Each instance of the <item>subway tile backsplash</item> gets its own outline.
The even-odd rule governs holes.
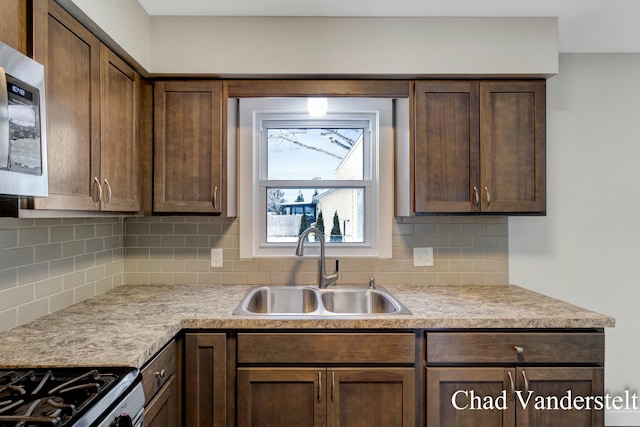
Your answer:
[[[126,219],[125,224],[125,274],[127,283],[145,284],[154,283],[177,284],[184,283],[217,284],[317,284],[318,258],[275,258],[247,260],[239,258],[239,231],[238,220],[213,217],[145,217]],[[393,230],[393,258],[380,260],[359,258],[341,259],[339,283],[367,283],[368,277],[375,277],[377,283],[444,284],[508,284],[507,217],[489,216],[396,217]],[[413,247],[434,247],[434,267],[413,267]],[[223,248],[223,268],[209,268],[210,248]],[[327,258],[332,261],[331,250],[327,249]]]
[[[0,217],[0,331],[11,328],[113,288],[124,283],[123,260],[124,253],[123,244],[124,223],[122,218],[15,219]]]
[[[317,258],[276,258],[247,260],[239,258],[239,228],[237,219],[200,216],[166,216],[130,218],[0,219],[0,332],[126,283],[137,284],[317,284]],[[424,284],[508,284],[507,216],[434,216],[395,218],[393,230],[393,257],[389,259],[341,259],[339,284],[366,283],[369,277],[375,277],[378,284],[397,283]],[[434,247],[434,267],[413,267],[413,247]],[[223,268],[211,268],[209,259],[211,248],[223,248],[224,259]],[[328,249],[327,259],[334,259]]]

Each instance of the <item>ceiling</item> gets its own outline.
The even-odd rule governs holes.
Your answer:
[[[640,31],[637,26],[640,21],[640,1],[636,0],[230,0],[138,0],[149,15],[256,16],[334,16],[357,17],[558,17],[559,27],[559,48],[561,52],[640,52]]]

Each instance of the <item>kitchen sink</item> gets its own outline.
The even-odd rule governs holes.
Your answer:
[[[324,289],[308,286],[261,286],[249,290],[234,312],[233,315],[301,316],[331,316],[354,315],[380,315],[384,314],[405,315],[412,314],[407,308],[383,287],[371,288],[364,286],[341,286],[334,288]]]

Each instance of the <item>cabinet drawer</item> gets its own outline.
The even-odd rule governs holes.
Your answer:
[[[146,403],[148,403],[167,381],[175,375],[176,371],[176,344],[173,340],[150,362],[142,369],[143,381],[143,386]]]
[[[604,360],[604,334],[595,332],[527,333],[507,333],[475,332],[471,333],[459,332],[452,333],[444,332],[428,332],[426,336],[426,355],[427,363],[451,364],[478,363],[494,363],[498,364],[513,363],[552,363],[575,364],[602,364]]]
[[[238,363],[402,363],[411,364],[415,363],[415,335],[410,333],[340,333],[336,334],[306,333],[240,333],[237,340],[238,350]]]

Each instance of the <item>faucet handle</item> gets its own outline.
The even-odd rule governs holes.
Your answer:
[[[375,278],[371,277],[368,281],[368,285],[369,289],[375,289],[376,285],[375,284]]]

